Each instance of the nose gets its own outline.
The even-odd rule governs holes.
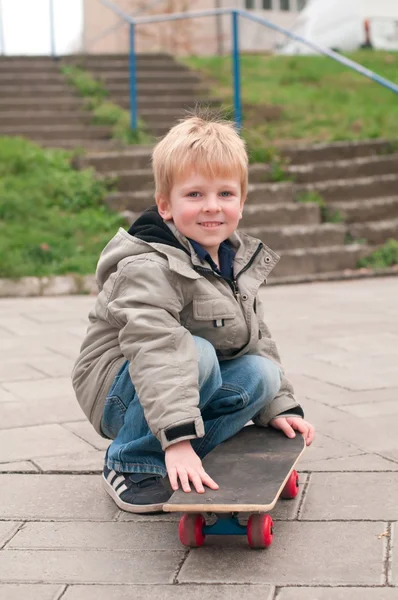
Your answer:
[[[209,194],[206,198],[204,206],[204,211],[207,212],[218,212],[221,210],[217,194]]]

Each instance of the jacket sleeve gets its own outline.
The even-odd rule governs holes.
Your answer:
[[[180,323],[180,313],[185,303],[177,277],[166,266],[148,258],[142,258],[126,264],[118,276],[108,302],[107,317],[110,322],[120,329],[119,340],[122,353],[130,363],[129,368],[130,376],[136,390],[148,424],[152,432],[159,440],[163,449],[174,443],[187,439],[204,437],[204,426],[199,407],[198,370],[198,358],[193,337]]]
[[[302,408],[295,398],[293,387],[285,375],[281,362],[277,347],[271,336],[270,332],[264,321],[263,315],[264,311],[259,296],[256,297],[256,311],[259,323],[259,340],[255,349],[251,351],[251,354],[256,354],[270,359],[277,363],[281,371],[281,385],[279,391],[271,403],[266,406],[256,416],[253,420],[257,425],[263,426],[267,426],[272,419],[278,416],[286,416],[304,417],[304,412]]]

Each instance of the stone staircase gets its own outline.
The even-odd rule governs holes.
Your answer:
[[[259,238],[283,257],[269,281],[297,281],[309,278],[342,275],[345,271],[355,269],[359,259],[389,238],[398,238],[398,154],[393,143],[381,139],[366,142],[325,144],[310,147],[300,146],[283,148],[282,154],[288,162],[287,173],[295,180],[281,183],[266,183],[268,168],[264,165],[251,165],[249,179],[251,185],[240,228]],[[120,153],[107,153],[91,154],[80,160],[81,167],[92,166],[100,173],[117,180],[117,190],[108,195],[107,204],[113,209],[124,213],[132,221],[140,212],[153,203],[153,181],[150,166],[150,148],[138,148]],[[322,222],[322,212],[319,204],[312,202],[299,202],[301,196],[315,191],[323,200],[331,213],[338,211],[344,221],[336,223]]]
[[[111,128],[91,124],[92,116],[83,108],[84,102],[67,82],[60,70],[60,64],[72,64],[80,66],[102,81],[110,94],[110,99],[124,108],[129,108],[129,64],[127,55],[99,55],[85,56],[73,55],[55,61],[49,57],[0,57],[0,135],[19,135],[27,137],[42,145],[69,148],[78,147],[101,150],[121,147],[121,143],[111,139]],[[214,107],[219,101],[209,97],[198,76],[176,62],[171,56],[157,54],[137,55],[138,105],[139,116],[147,123],[149,131],[156,136],[162,135],[189,109],[193,108],[198,101]]]
[[[355,269],[359,259],[389,238],[398,238],[398,143],[381,140],[371,140],[366,142],[284,147],[281,152],[288,162],[287,173],[293,180],[280,183],[268,183],[269,169],[264,165],[251,165],[250,170],[250,187],[241,227],[281,254],[282,258],[269,281],[299,281],[304,279],[343,275],[348,270]],[[90,116],[83,108],[83,101],[66,82],[59,69],[59,63],[45,57],[0,57],[0,135],[22,135],[44,145],[69,148],[82,147],[87,150],[87,155],[76,160],[81,167],[93,166],[100,175],[115,178],[117,191],[110,193],[106,201],[111,208],[124,213],[132,220],[141,211],[153,203],[153,181],[150,166],[151,147],[133,147],[122,149],[120,143],[110,139],[110,128],[91,125]],[[139,85],[138,107],[150,130],[157,136],[164,134],[177,119],[198,102],[216,106],[219,101],[209,97],[198,77],[166,55],[140,55],[137,59],[137,74]],[[102,81],[109,91],[111,100],[125,108],[129,108],[128,57],[124,55],[98,56],[66,56],[61,63],[80,65]],[[338,211],[344,220],[336,223],[323,222],[321,206],[313,202],[299,202],[308,192],[317,193],[331,213]]]
[[[184,115],[184,111],[191,109],[198,103],[204,103],[210,106],[219,106],[220,100],[210,97],[199,76],[167,54],[139,54],[136,61],[136,72],[138,87],[138,115],[147,123],[149,131],[156,136],[162,136],[170,129],[171,125]],[[129,73],[129,57],[125,55],[85,55],[69,57],[65,62],[79,66],[91,73],[94,78],[102,82],[104,86],[108,91],[112,101],[126,109],[130,108]]]

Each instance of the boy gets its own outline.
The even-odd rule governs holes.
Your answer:
[[[219,487],[203,469],[201,459],[216,446],[239,431],[252,419],[259,426],[274,426],[292,438],[299,431],[310,445],[315,429],[304,418],[303,410],[294,398],[292,387],[284,375],[276,347],[262,318],[262,310],[257,291],[279,259],[274,252],[247,234],[236,232],[247,193],[248,161],[244,143],[230,122],[206,120],[197,116],[181,121],[158,143],[153,152],[156,206],[144,212],[126,233],[122,228],[102,251],[97,268],[98,298],[89,316],[90,324],[72,375],[78,401],[98,433],[113,440],[106,453],[103,480],[105,489],[120,509],[140,513],[158,512],[179,484],[188,493],[192,484],[199,493]]]

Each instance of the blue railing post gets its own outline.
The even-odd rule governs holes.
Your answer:
[[[135,41],[135,24],[130,22],[130,52],[129,57],[130,79],[130,97],[131,119],[131,129],[136,131],[137,127],[137,92],[136,69],[136,64]]]
[[[55,29],[54,8],[54,0],[49,0],[50,23],[50,37],[51,51],[51,55],[54,59],[56,57],[55,36]]]
[[[0,55],[5,55],[5,47],[4,32],[3,19],[3,15],[2,0],[0,0]]]
[[[240,63],[239,40],[238,13],[234,10],[232,13],[233,46],[232,49],[232,57],[234,96],[234,111],[236,128],[240,131],[242,124],[241,92],[240,81]]]

